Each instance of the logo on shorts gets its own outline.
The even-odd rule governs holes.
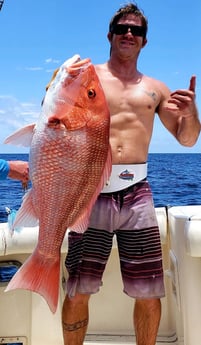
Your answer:
[[[123,171],[119,174],[119,178],[123,179],[124,180],[133,180],[134,176],[134,173],[133,172],[128,170],[129,169],[127,169]]]

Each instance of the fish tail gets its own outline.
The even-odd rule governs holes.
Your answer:
[[[34,252],[20,268],[13,277],[9,283],[5,291],[8,291],[18,289],[23,289],[32,291],[40,294],[46,301],[52,313],[55,313],[57,308],[59,291],[60,262],[60,254],[57,258],[53,257],[47,258],[39,253],[36,247]]]

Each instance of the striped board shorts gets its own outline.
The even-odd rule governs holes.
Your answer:
[[[84,234],[73,232],[69,232],[68,246],[68,251],[65,263],[68,272],[67,293],[69,297],[73,297],[76,293],[87,294],[92,294],[97,292],[102,284],[102,277],[112,248],[113,240],[113,236],[116,235],[124,292],[128,295],[134,298],[159,298],[165,296],[164,289],[162,259],[162,255],[160,237],[153,201],[151,189],[147,180],[145,180],[118,192],[100,194],[93,208],[90,220],[89,227]]]

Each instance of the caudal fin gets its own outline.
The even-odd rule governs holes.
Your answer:
[[[56,312],[58,302],[59,288],[60,264],[60,256],[56,258],[47,258],[42,255],[38,252],[36,247],[34,252],[20,268],[16,273],[9,283],[5,291],[8,291],[16,289],[23,289],[32,291],[38,293],[44,297],[49,306],[50,310],[54,313]]]

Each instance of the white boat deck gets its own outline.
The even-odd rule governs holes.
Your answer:
[[[93,335],[95,336],[85,337],[87,338],[85,342],[84,341],[84,345],[130,345],[128,344],[136,345],[135,338],[136,337],[130,336],[103,336],[99,336]],[[15,339],[8,337],[2,337],[4,338],[0,338],[0,344],[4,345],[19,344],[29,344],[25,338],[21,337],[16,337],[16,339]],[[162,338],[157,341],[156,345],[170,345],[168,344],[179,345],[184,343],[178,343],[174,338],[172,339],[167,338]],[[14,344],[13,341],[17,341]]]
[[[124,344],[125,345],[129,344],[136,345],[135,337],[132,335],[87,335],[86,340],[83,345],[104,345],[108,344],[113,345],[120,345]],[[159,337],[158,336],[156,345],[166,345],[173,344],[178,345],[176,334],[175,335],[167,337]]]
[[[187,206],[185,207],[173,207],[169,209],[167,214],[165,208],[156,209],[161,236],[165,277],[166,297],[162,299],[162,315],[157,340],[157,345],[201,345],[201,339],[201,242],[201,206]],[[5,284],[0,282],[0,312],[1,316],[0,327],[0,344],[5,345],[63,345],[61,322],[61,310],[65,293],[66,268],[64,264],[67,245],[67,237],[65,237],[61,252],[61,281],[58,307],[56,313],[52,314],[45,300],[38,294],[23,290],[10,291],[5,293]],[[122,292],[122,287],[116,243],[114,242],[112,252],[104,276],[104,284],[99,293],[90,298],[90,319],[88,331],[84,345],[123,345],[136,344],[133,332],[132,318],[134,301]],[[33,250],[37,242],[38,228],[22,229],[21,233],[16,233],[11,237],[6,223],[0,225],[0,262],[17,260],[22,264]]]

